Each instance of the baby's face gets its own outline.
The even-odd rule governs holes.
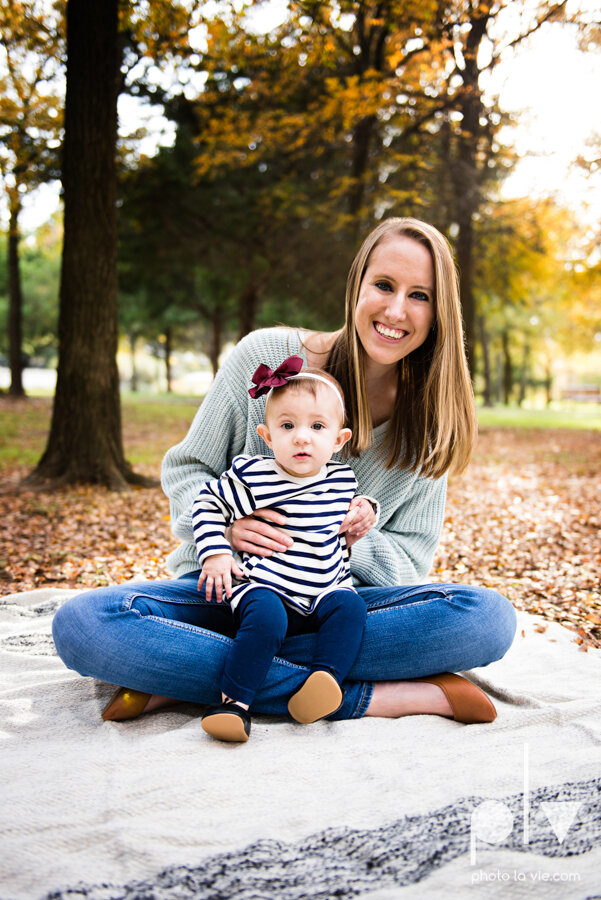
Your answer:
[[[259,433],[273,451],[277,462],[288,474],[299,477],[308,477],[317,475],[324,464],[329,461],[334,453],[341,449],[351,435],[350,430],[342,427],[341,407],[335,391],[324,385],[318,385],[315,397],[307,391],[288,392],[270,399],[266,424],[258,427]]]

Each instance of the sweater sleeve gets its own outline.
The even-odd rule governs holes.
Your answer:
[[[234,520],[251,514],[257,509],[252,492],[238,472],[235,459],[232,468],[220,478],[205,483],[202,488],[192,507],[193,529],[199,563],[201,567],[207,557],[218,554],[232,553],[232,549],[224,535],[226,527]],[[240,462],[245,457],[239,457]]]
[[[443,477],[438,479],[417,478],[412,489],[398,508],[380,529],[372,528],[367,535],[352,547],[351,568],[353,576],[364,584],[376,586],[406,585],[424,582],[430,570],[439,541],[444,519],[447,479]]]
[[[228,469],[234,457],[243,450],[247,431],[247,400],[244,393],[247,384],[250,380],[242,341],[234,349],[220,369],[197,413],[184,440],[167,451],[162,464],[161,481],[163,490],[169,499],[172,529],[175,536],[186,542],[194,543],[192,516],[193,504],[203,484],[218,477]]]

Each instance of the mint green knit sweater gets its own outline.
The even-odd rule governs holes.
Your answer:
[[[259,364],[264,363],[274,369],[291,354],[306,355],[298,332],[287,328],[273,328],[254,331],[238,343],[221,368],[199,409],[184,440],[167,452],[162,467],[162,487],[169,498],[173,533],[183,542],[168,558],[167,565],[176,577],[198,569],[192,526],[192,505],[203,482],[219,477],[231,464],[233,457],[239,454],[272,456],[271,452],[256,432],[257,425],[263,422],[265,397],[253,401],[248,394],[252,375]],[[355,581],[368,585],[404,585],[426,581],[442,528],[446,490],[446,478],[431,479],[403,470],[387,470],[382,463],[382,448],[386,427],[386,423],[374,429],[373,446],[358,457],[348,459],[358,481],[358,493],[376,498],[381,505],[378,525],[352,547],[351,568]]]

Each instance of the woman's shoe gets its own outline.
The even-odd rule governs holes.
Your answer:
[[[223,703],[210,709],[201,719],[201,726],[206,733],[218,740],[230,742],[244,742],[248,741],[251,729],[251,717],[246,709],[233,700],[227,700]]]
[[[319,670],[310,674],[300,689],[291,696],[288,705],[289,714],[297,721],[303,724],[310,724],[337,711],[342,704],[344,693],[337,681],[330,673],[324,670]]]
[[[145,709],[152,694],[120,687],[114,694],[102,713],[102,719],[106,721],[118,721],[127,720],[139,716]]]
[[[442,689],[451,707],[454,720],[467,724],[488,723],[493,722],[497,715],[496,709],[486,693],[468,680],[454,673],[442,673],[427,677],[422,677],[412,680],[436,685]]]

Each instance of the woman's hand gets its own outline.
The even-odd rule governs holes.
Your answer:
[[[348,548],[352,547],[356,542],[366,535],[376,522],[376,516],[372,504],[364,497],[354,497],[350,504],[349,510],[342,523],[339,532],[346,535],[346,543]]]
[[[259,513],[236,520],[230,528],[226,529],[225,536],[235,551],[242,551],[263,557],[270,557],[275,551],[284,552],[293,544],[293,540],[287,535],[275,527],[262,520],[266,519],[276,524],[285,525],[286,519],[282,514],[270,509],[261,509]],[[260,515],[260,519],[256,517]]]

